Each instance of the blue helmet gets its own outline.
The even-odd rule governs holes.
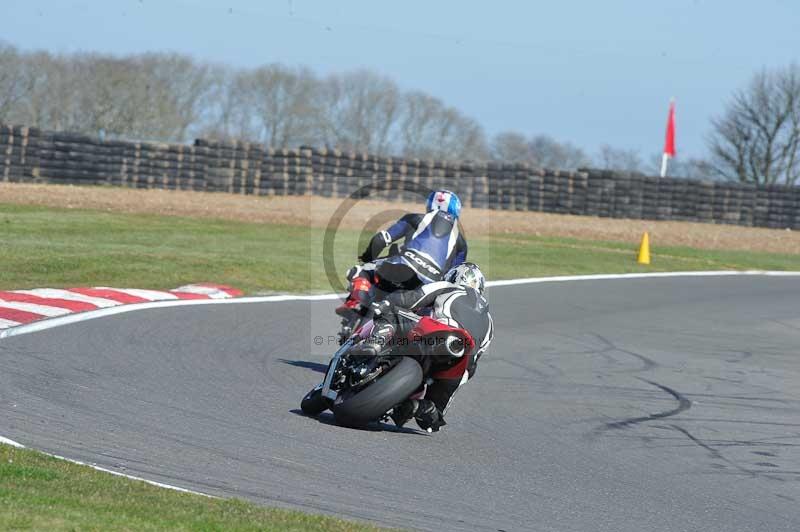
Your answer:
[[[437,190],[430,193],[427,200],[427,211],[430,212],[435,210],[439,210],[447,212],[455,218],[460,216],[462,205],[460,200],[454,192],[447,190]]]

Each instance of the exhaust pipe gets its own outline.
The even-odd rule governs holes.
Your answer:
[[[457,358],[463,356],[465,349],[465,345],[463,340],[460,336],[451,334],[444,337],[439,337],[435,339],[435,344],[431,350],[433,355],[453,357]]]

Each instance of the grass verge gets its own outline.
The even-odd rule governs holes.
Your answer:
[[[287,510],[266,508],[239,500],[209,498],[197,495],[182,493],[103,473],[86,466],[80,466],[33,451],[0,444],[0,530],[145,530],[238,531],[252,530],[267,531],[376,531],[381,529],[334,518]]]
[[[120,214],[98,211],[0,204],[0,289],[83,286],[90,285],[168,289],[192,282],[209,281],[230,284],[251,294],[266,291],[331,291],[331,284],[326,277],[322,253],[324,230],[306,227],[148,214]],[[800,269],[800,255],[744,251],[703,250],[686,247],[652,247],[653,263],[649,267],[635,263],[636,242],[620,243],[553,237],[499,234],[470,239],[470,259],[481,265],[490,279],[553,275],[720,269]],[[336,236],[333,260],[339,278],[354,261],[359,245],[368,235],[341,229]]]

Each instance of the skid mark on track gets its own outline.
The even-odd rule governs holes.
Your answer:
[[[738,357],[725,359],[724,358],[725,362],[734,363],[739,363],[752,357],[753,353],[749,351],[736,351],[731,353],[733,355],[739,355]]]
[[[800,423],[781,422],[773,421],[747,420],[720,418],[703,418],[693,417],[691,418],[682,418],[682,422],[720,423],[733,424],[743,424],[762,425],[782,427],[800,427]]]
[[[502,357],[493,357],[493,359],[504,363],[528,373],[535,375],[541,378],[546,378],[550,376],[548,374],[538,369],[531,366]]]
[[[723,462],[734,469],[751,477],[761,477],[784,482],[785,478],[770,473],[749,469],[728,458],[718,449],[705,442],[691,433],[690,431],[678,425],[673,424],[663,427],[677,431],[686,436],[693,443],[709,452],[710,456],[715,459]],[[766,462],[759,462],[755,464],[764,467],[773,467],[778,468],[779,466]],[[781,473],[779,470],[775,473]]]
[[[785,322],[777,319],[770,319],[772,320],[767,320],[787,328],[792,329],[798,331],[800,331],[800,327],[794,324],[788,323]]]
[[[711,380],[728,383],[737,384],[742,384],[745,380],[742,378],[737,379],[735,378],[730,378],[714,376],[702,376],[703,379]]]
[[[745,473],[752,475],[751,471],[745,469],[723,456],[719,450],[707,444],[695,436],[688,430],[680,426],[672,424],[665,427],[679,432],[686,436],[691,441],[698,446],[708,451],[712,458],[722,461]]]
[[[602,430],[626,428],[644,422],[670,417],[678,414],[691,408],[691,401],[680,393],[664,385],[645,379],[639,379],[658,388],[666,392],[678,401],[678,406],[669,410],[645,416],[635,417],[629,418],[614,422],[606,423]]]
[[[658,367],[658,363],[651,359],[645,356],[630,350],[623,349],[607,338],[597,333],[591,335],[604,344],[602,351],[597,351],[596,354],[607,355],[612,352],[618,352],[635,358],[641,362],[642,367],[632,371],[641,372],[646,372]]]

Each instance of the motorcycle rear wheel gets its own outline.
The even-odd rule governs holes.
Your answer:
[[[331,409],[338,424],[353,427],[361,427],[380,418],[390,409],[406,399],[420,387],[423,377],[422,367],[413,359],[408,357],[403,357],[400,362],[383,375],[360,391],[353,393],[348,391],[341,395],[331,407]]]

